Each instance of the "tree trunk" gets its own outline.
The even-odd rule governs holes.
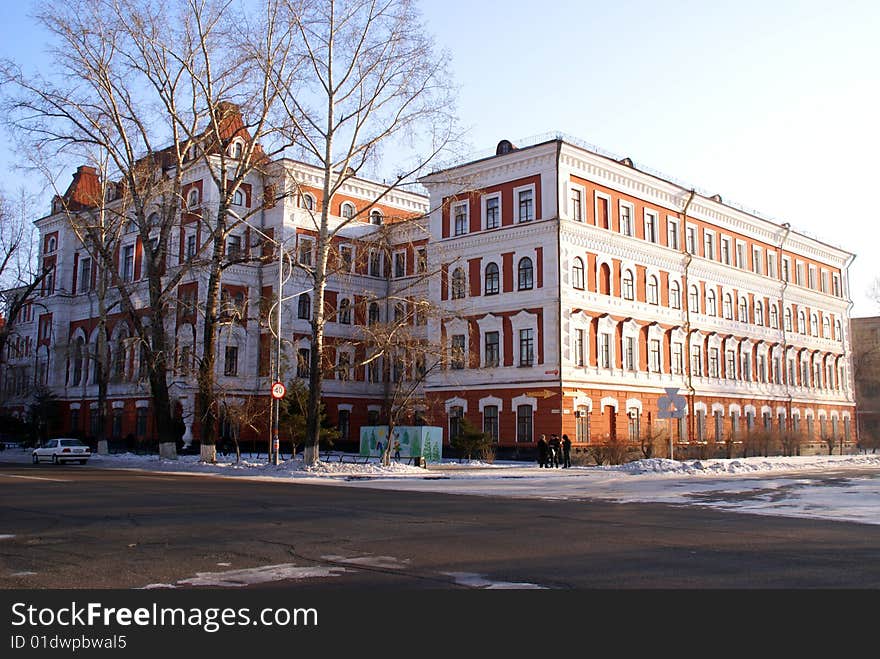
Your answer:
[[[304,465],[315,466],[319,459],[319,447],[322,394],[322,376],[325,315],[324,305],[326,278],[327,243],[323,231],[317,241],[315,270],[314,275],[314,295],[312,317],[312,333],[309,381],[309,393],[306,412],[306,432],[303,455]]]
[[[198,378],[198,408],[200,413],[201,431],[202,460],[205,461],[205,446],[213,447],[216,440],[216,430],[217,416],[214,402],[216,351],[216,325],[221,277],[220,265],[225,241],[224,234],[218,227],[214,240],[213,255],[206,295],[202,352]],[[211,451],[211,462],[216,461],[216,451]]]

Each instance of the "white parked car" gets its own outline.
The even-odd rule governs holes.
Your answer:
[[[42,446],[33,450],[32,456],[32,460],[34,464],[47,460],[57,464],[67,461],[77,461],[81,464],[86,464],[87,460],[91,457],[91,452],[90,447],[78,439],[72,438],[59,438],[47,440]]]

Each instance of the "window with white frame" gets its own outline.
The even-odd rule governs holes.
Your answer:
[[[581,367],[585,365],[585,341],[586,331],[582,328],[576,328],[574,333],[573,360],[576,366]]]
[[[533,416],[533,407],[527,404],[517,406],[517,442],[533,442],[533,426],[532,422]]]
[[[354,265],[353,247],[349,245],[341,245],[339,248],[339,252],[341,267],[343,272],[351,272]]]
[[[78,288],[80,293],[84,293],[92,290],[92,259],[89,257],[82,257],[79,262],[78,283]]]
[[[725,319],[732,320],[733,318],[733,308],[732,297],[730,293],[725,293],[723,297],[723,316]]]
[[[731,265],[731,239],[728,237],[723,237],[720,239],[721,257],[721,262],[727,265]]]
[[[667,246],[676,250],[680,249],[679,224],[678,220],[671,218],[667,218]]]
[[[837,297],[841,297],[841,282],[840,275],[833,273],[832,276],[832,294]]]
[[[236,260],[240,258],[242,253],[241,247],[242,243],[242,236],[232,234],[227,237],[226,248],[226,257],[231,260]]]
[[[748,323],[748,303],[745,297],[740,297],[738,308],[738,321],[742,323]]]
[[[232,201],[233,205],[240,206],[245,206],[245,199],[244,192],[239,189],[234,192]]]
[[[773,278],[777,278],[776,263],[776,254],[771,251],[767,251],[767,276]]]
[[[692,255],[696,255],[697,251],[697,228],[688,224],[685,231],[686,233],[686,251]]]
[[[530,328],[519,329],[519,366],[531,366],[534,362],[534,330]]]
[[[704,228],[703,233],[703,254],[706,259],[715,260],[715,236],[714,232]]]
[[[417,260],[416,267],[417,273],[422,274],[427,272],[428,268],[427,248],[422,247],[417,249]]]
[[[763,305],[761,301],[756,301],[754,306],[754,310],[755,324],[759,326],[764,326],[764,310]]]
[[[459,236],[468,233],[468,206],[467,202],[453,204],[452,209],[454,221],[454,235]]]
[[[657,243],[658,217],[657,213],[646,209],[644,212],[644,230],[645,240],[653,243]]]
[[[582,290],[584,289],[584,261],[579,257],[574,257],[572,264],[572,286],[577,289]]]
[[[658,281],[656,275],[649,275],[647,278],[646,292],[647,296],[647,303],[654,305],[658,305],[659,303]]]
[[[769,304],[769,313],[770,327],[777,330],[779,326],[778,309],[777,305],[774,303]]]
[[[808,288],[815,290],[817,287],[817,268],[813,265],[809,265],[808,270]]]
[[[742,269],[746,269],[746,243],[737,240],[736,245],[736,267]]]
[[[700,303],[699,287],[695,284],[690,286],[689,291],[689,299],[688,297],[689,310],[696,313],[700,312]]]
[[[708,376],[712,378],[719,378],[720,374],[719,351],[719,347],[710,347],[708,355]]]
[[[381,210],[375,209],[370,212],[370,223],[373,225],[381,225],[383,222],[383,216]]]
[[[801,309],[798,313],[798,332],[801,334],[806,334],[806,313]]]
[[[528,222],[535,219],[534,198],[534,188],[529,188],[517,190],[517,214],[518,222]]]
[[[406,251],[398,251],[394,253],[394,278],[401,278],[406,276]]]
[[[450,365],[452,369],[464,369],[466,358],[466,336],[463,334],[456,334],[451,337],[451,346]]]
[[[763,252],[762,248],[753,245],[752,254],[752,271],[755,273],[760,275],[763,274]]]
[[[466,285],[466,279],[464,270],[461,268],[456,268],[453,273],[451,280],[451,299],[462,299],[465,297]]]
[[[581,222],[584,220],[583,211],[583,207],[584,193],[583,189],[579,187],[571,186],[570,191],[570,211],[571,219]]]
[[[634,236],[633,225],[633,207],[630,205],[622,202],[619,207],[620,224],[620,233],[626,236]]]
[[[679,375],[683,373],[683,343],[679,342],[674,342],[672,345],[671,368],[673,374]]]
[[[378,250],[370,250],[369,257],[369,275],[373,277],[382,277],[382,253]]]
[[[600,368],[611,368],[611,334],[606,332],[601,332],[598,337],[598,360]]]
[[[351,219],[355,217],[356,211],[354,204],[347,202],[343,202],[341,205],[341,216],[345,219]]]
[[[829,287],[829,272],[823,269],[820,275],[820,289],[822,293],[828,293]]]
[[[487,367],[497,367],[500,363],[500,331],[488,331],[484,333],[484,365]]]
[[[793,331],[792,321],[793,323],[792,311],[790,308],[786,308],[784,312],[784,330],[789,332]]]
[[[313,240],[302,237],[299,238],[298,259],[299,265],[312,266],[312,255],[314,244]]]
[[[677,279],[670,279],[669,290],[669,304],[672,309],[681,309],[681,288]]]
[[[623,337],[623,365],[625,370],[633,371],[637,370],[636,337],[634,336],[628,335]]]
[[[661,370],[661,341],[658,339],[653,339],[649,341],[649,360],[648,362],[649,370],[654,373],[659,373]]]
[[[703,369],[702,358],[702,348],[699,344],[691,346],[691,374],[697,377],[701,377]]]
[[[127,245],[123,247],[121,263],[122,263],[121,273],[123,281],[128,282],[133,281],[134,275],[134,245]]]
[[[706,311],[709,316],[717,316],[717,300],[715,292],[713,287],[708,287],[706,295]]]
[[[782,260],[781,275],[781,279],[786,282],[791,282],[791,261],[789,257],[783,257]]]
[[[486,196],[483,199],[483,204],[484,226],[486,230],[498,228],[501,224],[501,197],[497,193],[496,195]]]
[[[634,300],[635,295],[634,292],[634,275],[630,269],[625,269],[622,276],[622,295],[624,299],[630,300]]]
[[[818,317],[816,313],[812,313],[810,317],[810,334],[815,337],[819,336],[818,335]]]
[[[197,237],[194,233],[186,236],[185,258],[186,262],[192,260],[195,256],[197,252]]]
[[[343,296],[339,301],[339,307],[337,317],[337,322],[341,324],[351,324],[352,318],[352,305],[350,299]]]
[[[795,267],[795,283],[799,286],[804,286],[805,282],[804,269],[804,263],[797,261]]]
[[[490,262],[486,266],[484,274],[484,295],[497,295],[500,291],[500,273],[498,265],[495,263]]]
[[[736,352],[732,349],[728,349],[726,352],[726,358],[725,375],[727,379],[736,379],[737,375],[736,360]]]
[[[518,268],[518,290],[527,290],[533,288],[533,268],[531,259],[528,257],[524,257],[519,261]]]

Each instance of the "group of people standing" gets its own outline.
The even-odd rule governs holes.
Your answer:
[[[562,462],[561,467],[566,468],[571,466],[570,458],[571,442],[566,433],[562,435],[562,439],[554,433],[548,443],[546,435],[542,434],[537,444],[538,450],[538,464],[540,468],[560,468],[560,461]]]

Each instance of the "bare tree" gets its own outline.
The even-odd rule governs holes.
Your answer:
[[[115,213],[119,226],[131,221],[143,245],[148,306],[138,303],[117,269],[115,252],[100,240],[89,240],[87,246],[97,250],[100,266],[109,272],[121,304],[145,353],[159,442],[173,442],[175,433],[167,378],[173,346],[165,324],[174,303],[179,282],[193,267],[207,270],[203,343],[199,371],[199,402],[207,459],[212,460],[216,421],[214,378],[216,339],[221,273],[233,261],[225,251],[226,236],[248,218],[232,210],[234,197],[249,176],[262,174],[269,157],[258,141],[274,133],[268,119],[277,88],[269,83],[267,71],[295,69],[285,63],[288,29],[276,30],[280,1],[266,0],[264,11],[245,14],[242,5],[224,0],[168,0],[159,11],[149,0],[49,0],[43,3],[37,17],[55,39],[54,58],[61,75],[55,78],[25,77],[14,63],[4,61],[1,74],[12,90],[6,106],[11,125],[26,135],[30,151],[54,162],[67,156],[87,160],[97,152],[108,164],[102,180],[115,180],[118,197],[112,205],[96,199],[92,205]],[[174,230],[179,227],[183,208],[209,237],[192,260],[168,268],[167,257]],[[204,165],[220,196],[216,208],[189,209],[181,191],[190,170]],[[231,144],[238,139],[242,150],[230,151]],[[250,214],[259,212],[263,205],[257,202]],[[243,118],[249,112],[253,122],[245,125]]]
[[[307,271],[313,285],[311,360],[304,459],[308,465],[318,462],[319,413],[322,390],[321,359],[324,351],[325,299],[330,248],[334,237],[347,225],[369,214],[372,207],[425,171],[453,141],[454,124],[446,54],[437,54],[411,0],[330,0],[309,4],[300,12],[298,0],[288,0],[290,19],[302,42],[301,53],[306,65],[291,75],[280,70],[277,78],[289,140],[302,143],[302,157],[321,169],[323,180],[321,208],[313,214],[316,259],[312,267]],[[379,194],[353,217],[331,222],[329,201],[348,180],[369,170],[384,149],[396,148],[398,169],[383,185]]]

